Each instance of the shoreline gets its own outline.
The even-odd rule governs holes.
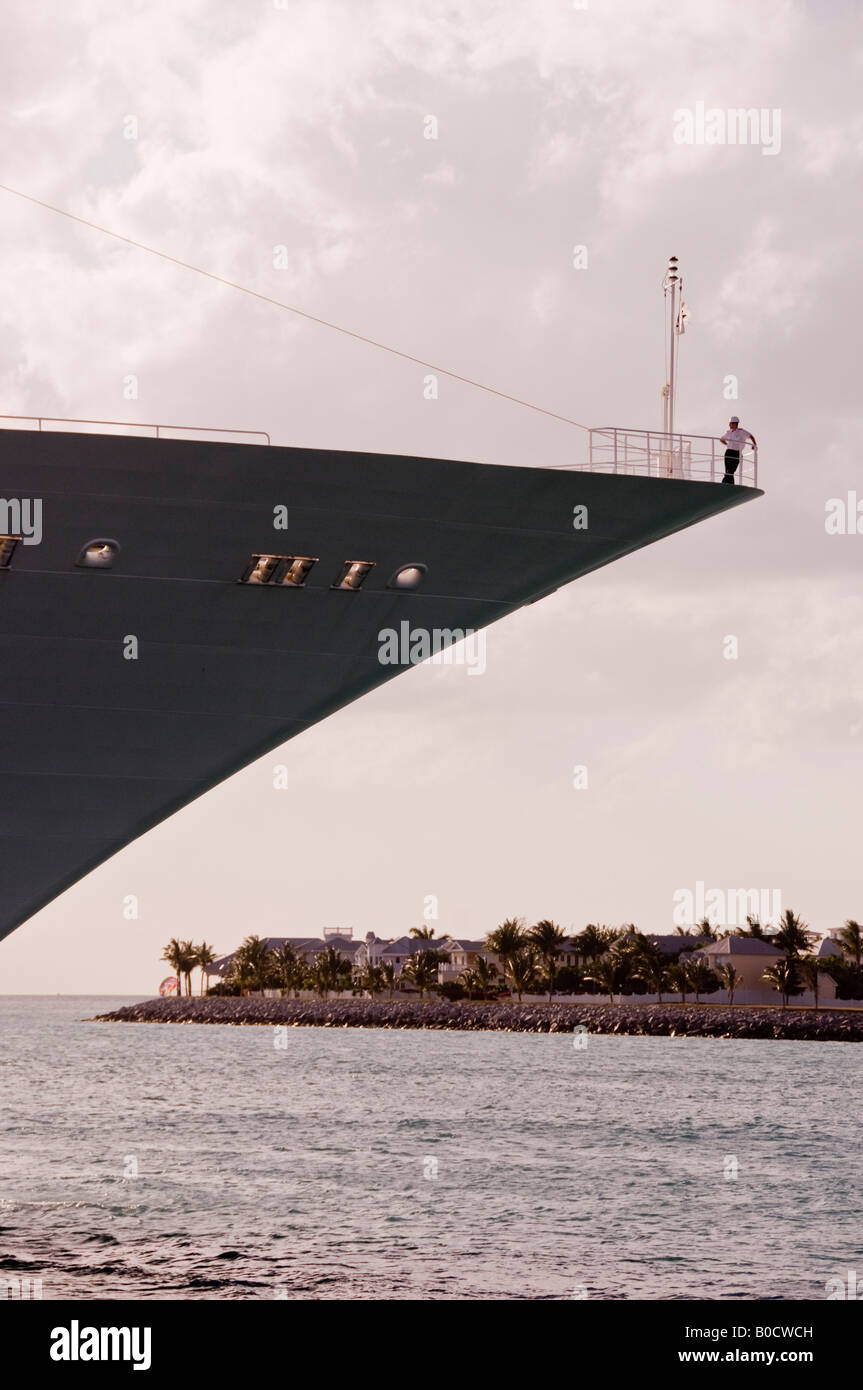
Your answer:
[[[596,1034],[792,1039],[812,1041],[863,1041],[863,1011],[830,1008],[825,1010],[696,1004],[597,1004],[489,1002],[360,999],[296,1000],[286,998],[193,996],[180,998],[155,998],[83,1021],[244,1026],[345,1027],[546,1033],[582,1030]]]

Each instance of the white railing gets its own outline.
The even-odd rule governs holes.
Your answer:
[[[79,427],[67,432],[80,432],[113,433],[152,430],[156,439],[176,437],[166,431],[183,432],[194,437],[211,434],[261,438],[269,446],[271,442],[268,432],[257,430],[235,430],[219,428],[159,424],[127,421],[95,420],[72,417],[30,417],[22,415],[0,414],[0,428],[22,428],[51,431],[55,426],[72,426]],[[97,431],[80,430],[80,426],[101,426]],[[7,424],[10,420],[16,424]]]
[[[718,438],[615,427],[590,429],[590,471],[597,471],[721,483],[725,475],[724,457],[726,447]],[[757,448],[744,448],[734,478],[736,484],[757,487]]]

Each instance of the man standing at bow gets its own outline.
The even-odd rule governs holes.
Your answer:
[[[734,474],[740,462],[741,450],[750,442],[753,448],[757,448],[757,443],[753,435],[748,431],[740,427],[738,416],[732,415],[729,422],[729,428],[721,438],[721,442],[726,445],[725,460],[725,473],[722,483],[734,485]]]

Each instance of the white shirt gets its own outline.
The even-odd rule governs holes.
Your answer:
[[[728,447],[732,449],[741,450],[747,442],[752,442],[754,447],[754,438],[748,430],[738,427],[730,429],[721,437],[721,441]]]

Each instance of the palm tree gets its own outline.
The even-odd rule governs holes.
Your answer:
[[[618,987],[619,964],[612,957],[604,957],[594,963],[591,969],[592,973],[585,975],[585,980],[598,984],[603,991],[609,995],[610,1004],[614,1004],[614,992]]]
[[[647,956],[656,949],[654,943],[634,926],[630,925],[625,932],[617,934],[615,939],[610,946],[610,950],[621,959],[629,958],[634,959]]]
[[[527,945],[510,959],[510,971],[513,986],[520,1004],[523,991],[530,990],[536,981],[537,953],[532,945]]]
[[[855,965],[859,969],[861,965],[861,957],[863,957],[863,927],[853,919],[848,919],[838,934],[838,939],[844,951],[854,959]]]
[[[669,967],[667,974],[669,984],[674,991],[680,994],[682,1002],[685,1006],[687,993],[690,987],[689,973],[685,962],[678,960]]]
[[[821,974],[824,968],[824,961],[815,956],[806,956],[799,963],[800,973],[804,983],[814,994],[814,1007],[817,1012],[819,1005],[819,991]]]
[[[385,986],[381,969],[370,964],[364,969],[356,973],[354,980],[358,988],[374,997]]]
[[[734,934],[741,937],[763,939],[765,939],[764,929],[758,917],[747,913],[746,921],[747,923],[747,928],[736,928]]]
[[[526,936],[523,918],[508,918],[492,932],[487,935],[485,944],[488,950],[499,958],[501,972],[505,983],[513,961],[524,948]]]
[[[477,956],[473,968],[474,973],[479,984],[480,991],[484,994],[490,993],[496,986],[499,972],[497,966],[491,961],[482,956]]]
[[[621,933],[618,929],[610,928],[604,925],[589,923],[582,931],[571,938],[576,950],[577,963],[594,962],[606,952],[620,938]]]
[[[322,962],[323,953],[319,953],[307,968],[306,977],[306,986],[311,989],[322,999],[326,999],[330,983],[325,967]]]
[[[186,994],[190,996],[192,993],[191,978],[192,970],[197,966],[197,949],[191,940],[186,940],[180,943],[182,954],[182,970],[186,983]]]
[[[293,971],[290,986],[293,990],[295,999],[299,997],[299,992],[307,987],[309,975],[309,969],[307,960],[303,956],[299,956]]]
[[[662,992],[668,982],[668,968],[657,948],[654,954],[644,954],[635,971],[636,978],[643,980],[650,991],[656,993],[658,1002],[662,1003]]]
[[[326,998],[330,989],[340,992],[350,980],[352,972],[351,962],[345,959],[337,949],[331,945],[315,956],[310,973],[313,988],[322,998]]]
[[[337,995],[341,995],[342,992],[352,986],[353,978],[353,966],[352,961],[348,958],[340,956],[339,962],[336,968],[334,988]]]
[[[177,979],[177,995],[182,994],[182,979],[184,956],[183,945],[176,938],[172,938],[162,952],[161,960],[166,961],[175,972]]]
[[[447,962],[451,959],[448,953],[440,951],[424,949],[413,953],[402,969],[402,977],[415,986],[420,992],[421,1000],[425,997],[427,990],[437,983],[439,965]]]
[[[246,958],[236,952],[232,961],[225,982],[238,989],[241,995],[245,995],[253,988],[257,981],[257,977],[253,972],[252,968]]]
[[[684,963],[683,967],[688,976],[695,998],[695,1002],[700,1002],[699,998],[700,992],[708,992],[715,981],[714,973],[703,960],[691,958]]]
[[[491,992],[497,980],[498,971],[494,964],[483,957],[477,956],[473,966],[467,968],[460,973],[458,979],[468,993],[469,999],[473,999],[474,995],[484,996]]]
[[[641,978],[641,966],[650,959],[654,948],[652,943],[633,926],[624,933],[616,933],[608,953],[610,959],[614,962],[616,974],[616,989],[621,993],[632,980]]]
[[[392,999],[395,985],[395,966],[393,962],[389,961],[381,964],[379,968],[383,987],[387,989],[389,999]]]
[[[821,969],[834,980],[837,988],[837,998],[851,999],[860,997],[863,993],[863,970],[855,966],[852,961],[845,956],[837,954],[822,958]]]
[[[415,927],[410,929],[409,936],[414,939],[429,940],[433,939],[435,935],[435,929],[426,926],[419,928]]]
[[[780,929],[773,938],[776,947],[784,952],[788,957],[797,957],[801,954],[809,951],[814,939],[813,935],[808,929],[808,924],[803,921],[801,917],[790,909],[786,909],[782,916]]]
[[[473,968],[469,967],[461,971],[458,977],[458,981],[466,991],[469,1000],[473,1000],[475,994],[479,993],[481,988],[477,973]]]
[[[735,990],[742,984],[742,977],[731,962],[717,966],[716,972],[722,984],[728,993],[728,1000],[729,1004],[733,1004]]]
[[[283,957],[278,965],[284,991],[289,996],[292,990],[295,998],[299,998],[299,991],[305,987],[308,977],[308,966],[304,957],[295,953],[292,948],[293,960]],[[281,957],[282,953],[278,951],[277,956]]]
[[[561,948],[567,934],[553,922],[547,919],[542,919],[528,933],[529,940],[536,946],[538,955],[543,962],[547,974],[549,989],[548,999],[551,1003],[554,990],[554,979],[556,972],[556,962],[561,953]]]
[[[603,952],[607,946],[605,929],[594,924],[588,924],[578,935],[573,938],[578,954],[584,960],[596,960]]]
[[[234,957],[231,974],[234,982],[244,991],[252,989],[263,989],[272,964],[272,954],[266,941],[255,935],[250,935],[243,940]]]
[[[201,970],[201,983],[200,992],[203,996],[205,977],[205,967],[213,962],[216,958],[214,948],[204,940],[196,949],[195,953],[196,957],[196,964]]]
[[[797,991],[798,980],[797,961],[792,957],[787,957],[767,967],[763,973],[763,978],[782,994],[782,1007],[787,1007],[789,996]]]
[[[274,977],[279,980],[282,990],[290,991],[296,976],[296,967],[298,959],[296,951],[290,941],[285,941],[272,952]]]
[[[719,933],[718,929],[706,915],[696,924],[697,928],[696,934],[705,939],[713,941],[719,939]]]

